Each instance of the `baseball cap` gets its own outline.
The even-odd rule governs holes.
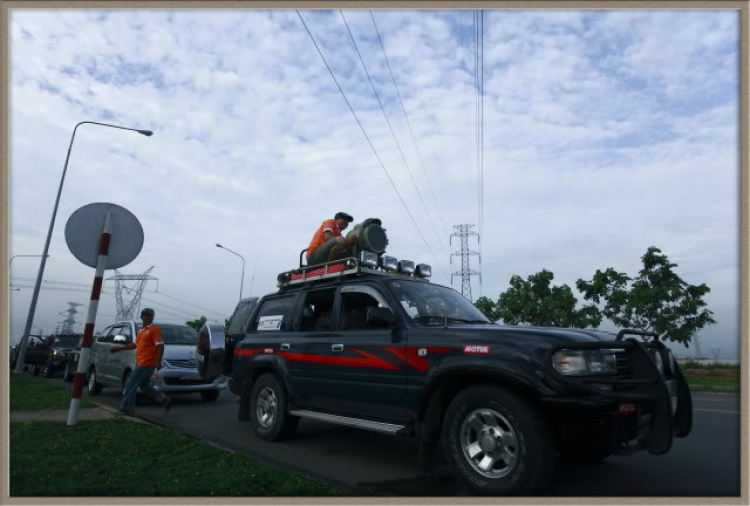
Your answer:
[[[348,222],[352,222],[354,218],[350,215],[344,212],[339,212],[335,215],[334,219],[338,219],[340,218],[345,220]]]

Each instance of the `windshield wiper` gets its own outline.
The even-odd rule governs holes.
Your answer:
[[[445,324],[449,322],[458,323],[481,324],[486,324],[490,322],[482,320],[475,320],[459,318],[442,315],[422,315],[415,318],[415,320],[423,323],[438,322]]]

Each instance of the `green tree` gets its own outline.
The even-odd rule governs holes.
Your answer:
[[[643,266],[635,280],[608,267],[605,271],[597,270],[591,281],[577,280],[577,287],[585,299],[604,306],[602,313],[617,326],[655,332],[672,342],[680,342],[687,347],[696,331],[716,322],[712,317],[713,312],[707,309],[703,297],[711,291],[705,283],[697,286],[686,283],[674,270],[677,264],[669,262],[668,258],[656,247],[651,246],[641,258]]]
[[[231,317],[229,318],[225,318],[225,330],[229,328],[230,327],[232,318]]]
[[[497,309],[496,304],[492,300],[485,296],[480,296],[474,304],[476,308],[485,315],[490,321],[495,322],[499,319],[499,315],[497,313]]]
[[[494,315],[493,320],[502,319],[504,323],[511,325],[526,324],[541,326],[570,327],[577,328],[598,327],[602,319],[601,313],[595,305],[587,305],[577,310],[578,301],[568,285],[555,286],[551,284],[555,276],[552,272],[545,269],[538,273],[530,275],[526,280],[517,275],[512,276],[509,289],[502,293],[490,314]],[[482,301],[483,306],[487,308],[486,301]]]
[[[201,317],[195,320],[186,322],[187,325],[193,328],[197,331],[199,331],[202,326],[206,323],[207,319],[205,316],[201,316]]]

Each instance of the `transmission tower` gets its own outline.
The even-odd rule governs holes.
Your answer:
[[[67,315],[67,317],[62,323],[60,333],[65,334],[70,334],[74,333],[73,326],[77,324],[75,320],[75,315],[80,313],[75,309],[78,307],[82,307],[83,305],[78,303],[72,302],[68,302],[69,306],[68,310],[58,313],[62,315]]]
[[[702,358],[702,353],[697,333],[694,337],[695,351],[695,355],[698,359]]]
[[[114,280],[116,289],[116,305],[117,321],[133,320],[134,315],[140,308],[141,299],[146,283],[150,280],[156,280],[158,285],[158,278],[149,275],[154,267],[154,265],[141,274],[133,274],[129,275],[120,273],[116,268],[114,276],[106,280]],[[129,287],[125,285],[125,281],[136,281],[135,285]],[[123,296],[123,291],[132,297],[126,302]]]
[[[480,288],[481,295],[481,284],[482,280],[481,273],[481,255],[477,252],[469,249],[469,236],[476,236],[478,244],[480,240],[479,234],[471,230],[474,226],[470,224],[461,224],[453,227],[458,230],[449,236],[451,246],[453,237],[458,237],[460,242],[460,252],[452,253],[450,258],[452,266],[453,256],[460,256],[461,264],[461,270],[451,274],[451,285],[453,285],[453,278],[460,275],[461,283],[461,292],[464,297],[471,302],[473,302],[471,288],[471,276],[479,276]],[[470,265],[470,257],[474,255],[478,257],[480,271],[471,270]]]

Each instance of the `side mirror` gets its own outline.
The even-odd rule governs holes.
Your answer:
[[[377,328],[388,328],[395,325],[395,314],[390,308],[372,307],[367,310],[367,323],[368,327]]]
[[[129,342],[128,341],[128,340],[125,336],[121,335],[118,335],[114,337],[113,341],[116,343],[121,343],[121,344]]]

